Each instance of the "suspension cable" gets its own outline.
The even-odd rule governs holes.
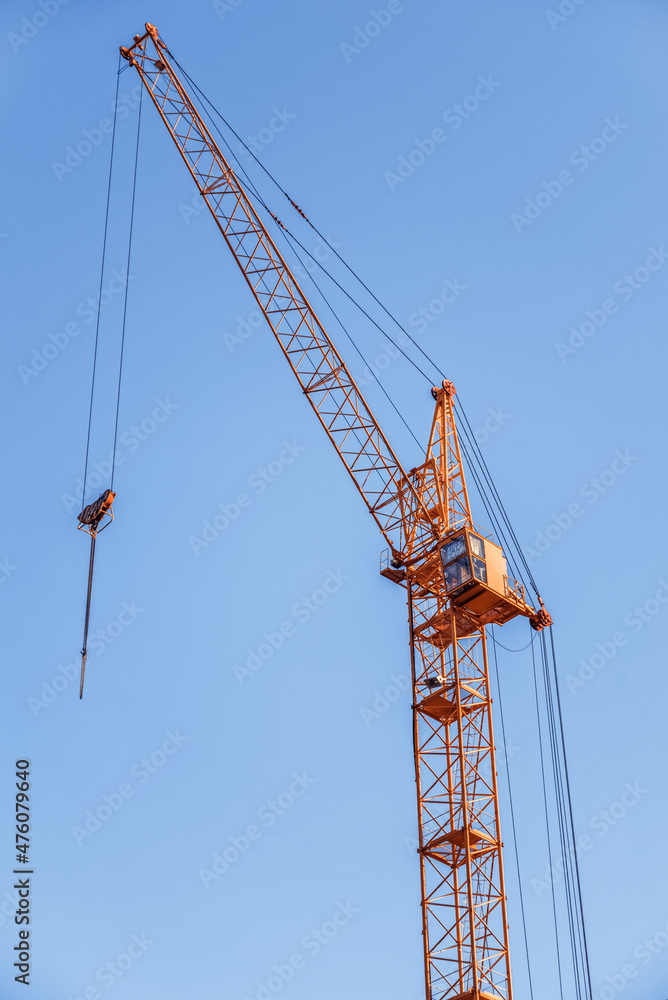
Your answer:
[[[400,322],[376,295],[360,276],[345,259],[330,243],[325,236],[309,219],[278,181],[258,158],[232,126],[192,79],[171,52],[167,49],[170,55],[183,74],[202,99],[206,103],[238,140],[271,181],[288,200],[293,207],[315,233],[328,247],[350,273],[361,285],[398,328],[404,333],[417,349],[442,377],[446,377],[434,360],[427,354]]]
[[[547,731],[547,738],[554,790],[558,836],[564,882],[564,892],[572,961],[575,994],[578,1000],[591,1000],[592,989],[583,901],[569,776],[553,633],[551,629],[549,648],[545,633],[541,631],[540,652],[544,693],[544,709]],[[554,897],[554,869],[546,789],[545,744],[542,735],[543,725],[539,703],[536,658],[532,647],[537,720],[538,724],[550,870],[557,949],[559,958],[559,934]],[[562,979],[560,966],[560,984]]]
[[[542,785],[545,823],[548,849],[548,857],[553,917],[560,995],[563,1000],[563,989],[562,966],[556,905],[556,898],[554,882],[554,870],[551,833],[550,828],[547,789],[542,730],[539,702],[538,681],[534,646],[532,645],[532,657],[535,697],[536,714],[539,742],[539,753],[541,765]]]
[[[524,646],[517,649],[513,649],[505,646],[496,639],[495,640],[495,644],[506,651],[514,653],[523,651],[529,648],[534,642],[538,635],[538,632],[532,629],[532,636],[529,642]]]
[[[137,130],[130,219],[127,258],[121,340],[115,420],[111,478],[110,487],[113,491],[114,474],[116,461],[116,451],[119,417],[123,366],[126,324],[129,282],[134,218],[138,163],[143,89],[143,86],[140,91],[137,125]]]
[[[473,449],[480,467],[499,508],[501,515],[505,522],[516,549],[536,595],[540,597],[538,589],[529,565],[515,533],[504,505],[493,480],[479,444],[472,430],[468,418],[460,401],[455,398],[455,403],[471,435]]]
[[[119,54],[119,68],[117,72],[116,90],[105,216],[93,364],[92,375],[82,496],[82,513],[79,517],[80,528],[89,525],[86,529],[91,538],[82,648],[79,698],[82,700],[87,659],[87,645],[90,617],[96,544],[97,536],[103,516],[97,517],[94,509],[86,511],[86,486],[92,424],[92,416],[99,343],[101,306],[109,221],[116,130],[121,58]],[[100,499],[111,496],[108,503],[109,513],[113,519],[110,508],[114,498],[113,489],[123,365],[130,265],[136,189],[141,115],[141,99],[140,95],[130,220],[122,328],[120,351],[110,489]]]
[[[422,450],[424,446],[421,443],[399,408],[378,378],[353,337],[331,304],[318,284],[312,276],[311,278],[313,285],[318,292],[337,323],[368,370],[381,390],[417,445]],[[293,247],[294,254],[303,266],[303,262]],[[289,233],[286,236],[286,240],[290,243],[291,237]]]
[[[508,562],[516,578],[524,584],[520,571],[514,560],[512,549],[508,544],[502,525],[497,518],[479,476],[476,466],[469,453],[466,442],[466,430],[459,441],[462,453],[467,462],[469,471],[477,487],[479,495],[491,525],[503,547],[507,555]]]
[[[582,894],[580,881],[576,839],[562,716],[553,635],[550,631],[552,658],[551,666],[545,634],[541,634],[541,650],[555,765],[555,788],[560,814],[559,825],[566,873],[567,897],[571,935],[574,942],[574,964],[578,996],[590,1000],[592,992]]]
[[[116,130],[121,58],[119,53],[119,67],[116,78],[116,90],[114,102],[114,110],[106,205],[100,277],[97,309],[97,313],[90,397],[84,471],[82,491],[82,510],[85,506],[87,477],[92,421],[93,404],[99,339],[102,293],[106,253],[112,177]]]
[[[382,332],[382,328],[375,322],[317,259],[280,220],[276,219],[243,166],[235,155],[221,131],[205,110],[211,124],[225,146],[229,156],[235,162],[237,170],[244,178],[248,188],[272,218],[277,228],[278,235],[287,243],[303,270],[307,270],[303,259],[295,248],[295,242],[324,273],[367,317]],[[358,345],[314,277],[310,274],[310,280],[344,334],[348,339],[381,390],[420,449],[422,445],[395,402],[380,381]],[[430,382],[429,377],[395,344],[407,360]],[[393,343],[392,339],[387,337]]]
[[[525,908],[521,874],[513,798],[507,747],[502,695],[496,645],[497,647],[497,642],[493,625],[491,631],[493,643],[496,682],[499,699],[500,717],[505,760],[505,766],[508,789],[511,823],[518,882],[520,904],[529,986],[529,993],[532,1000],[534,996],[530,957],[529,951]]]
[[[566,751],[566,746],[559,684],[556,666],[556,655],[553,630],[549,628],[550,644],[552,656],[551,660],[559,726],[560,745],[563,753],[563,772],[565,780],[568,811],[569,828],[574,848],[574,871],[577,890],[578,912],[581,928],[582,947],[586,982],[589,997],[592,991],[590,968],[581,884],[576,846],[576,841],[569,773]],[[549,659],[546,644],[545,636],[543,633],[541,639],[545,649],[546,663]]]
[[[227,149],[230,157],[236,161],[237,169],[244,177],[248,186],[264,209],[280,227],[320,269],[352,303],[390,342],[431,386],[434,382],[427,373],[416,363],[366,310],[357,300],[311,252],[284,223],[277,219],[256,187],[251,180],[246,170],[231,150],[229,144],[216,124],[204,108],[206,115],[215,131]],[[197,88],[183,68],[179,67],[192,85]],[[428,361],[439,371],[435,363],[425,354]]]
[[[574,982],[577,997],[582,1000],[581,979],[579,973],[579,944],[574,910],[571,871],[571,855],[567,838],[567,829],[564,821],[563,790],[560,779],[559,757],[555,730],[552,698],[546,666],[543,644],[540,647],[546,698],[550,755],[551,756],[554,788],[557,810],[559,839],[564,883],[569,935],[571,946]]]

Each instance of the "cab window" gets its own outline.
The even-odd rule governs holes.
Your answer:
[[[464,534],[448,542],[441,550],[442,561],[444,565],[446,565],[459,556],[466,552],[466,544]]]
[[[473,556],[473,571],[476,579],[483,583],[487,583],[486,568],[485,563],[483,560]]]
[[[449,593],[453,591],[463,584],[470,580],[472,575],[469,557],[463,556],[446,566],[444,569],[446,588],[446,592]]]
[[[470,544],[473,555],[483,559],[485,558],[485,548],[483,539],[473,533],[469,533]]]

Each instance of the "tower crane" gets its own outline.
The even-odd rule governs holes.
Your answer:
[[[306,397],[389,546],[381,559],[381,575],[407,591],[413,690],[413,716],[426,1000],[512,1000],[506,907],[486,633],[487,626],[523,616],[539,631],[552,622],[541,601],[530,605],[523,585],[509,575],[503,549],[472,518],[455,416],[455,386],[446,380],[432,390],[435,407],[425,462],[405,471],[345,364],[177,74],[174,59],[155,26],[146,23],[145,32],[119,51],[138,75],[162,119]]]

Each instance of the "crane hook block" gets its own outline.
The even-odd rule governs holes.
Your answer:
[[[113,520],[113,513],[111,508],[116,494],[109,489],[102,493],[98,499],[91,504],[87,505],[78,516],[79,525],[79,529],[88,530],[95,533],[99,530],[99,526],[105,515],[109,515],[110,519]]]

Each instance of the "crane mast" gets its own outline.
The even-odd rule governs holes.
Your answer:
[[[512,1000],[506,907],[486,636],[486,625],[525,615],[538,630],[551,622],[546,612],[528,605],[523,587],[508,576],[501,547],[472,521],[454,414],[454,386],[447,381],[432,390],[436,408],[425,462],[407,473],[400,464],[348,370],[173,68],[170,53],[153,25],[120,52],[138,72],[304,392],[388,544],[381,566],[382,575],[407,590],[412,671],[415,766],[417,789],[424,962],[427,1000]]]

